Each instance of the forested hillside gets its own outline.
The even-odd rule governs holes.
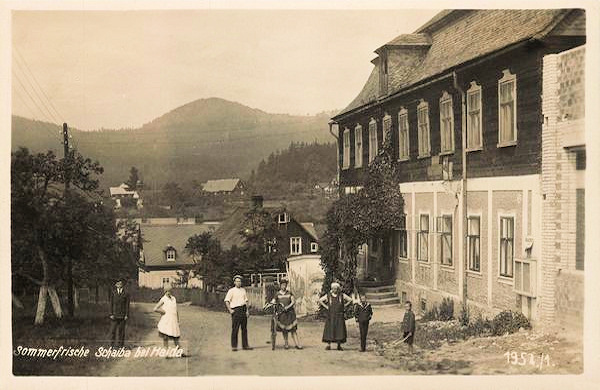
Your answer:
[[[82,154],[98,160],[105,169],[101,179],[103,188],[118,184],[127,178],[131,166],[136,166],[147,188],[160,188],[167,182],[185,183],[205,181],[209,179],[232,177],[248,178],[259,162],[278,150],[287,148],[291,142],[331,142],[332,138],[328,131],[328,114],[309,116],[294,116],[282,114],[271,114],[218,98],[209,98],[195,101],[175,109],[137,129],[83,131],[71,129],[72,143]],[[62,142],[59,125],[13,116],[12,125],[12,149],[16,150],[21,145],[35,152],[52,149],[62,156]]]

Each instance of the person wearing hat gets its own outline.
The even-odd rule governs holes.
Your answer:
[[[231,343],[232,351],[237,351],[239,329],[241,328],[242,338],[242,346],[244,350],[252,350],[248,343],[247,326],[247,319],[249,316],[247,295],[245,289],[241,287],[242,283],[242,276],[237,275],[233,277],[234,287],[229,289],[224,300],[227,308],[232,317],[232,322]]]
[[[353,302],[352,298],[342,292],[340,284],[334,281],[331,285],[331,291],[319,299],[319,304],[328,310],[322,340],[323,342],[327,343],[326,350],[331,350],[331,343],[333,342],[337,343],[337,350],[343,350],[341,344],[346,342],[347,334],[344,312],[346,307]]]
[[[302,349],[302,347],[299,343],[299,339],[297,335],[297,321],[294,307],[295,303],[294,295],[287,289],[288,285],[288,281],[286,279],[282,279],[279,284],[280,288],[270,303],[279,309],[274,311],[277,313],[274,317],[275,321],[271,326],[276,328],[272,330],[272,334],[276,335],[275,331],[282,332],[284,339],[284,348],[289,350],[288,339],[288,332],[291,333],[296,349]],[[272,339],[272,349],[275,349],[275,336]]]
[[[111,291],[110,300],[110,309],[111,309],[109,317],[111,319],[110,336],[111,342],[113,346],[123,346],[125,338],[125,326],[129,315],[130,297],[128,292],[124,288],[124,282],[122,277],[115,282],[115,288]]]

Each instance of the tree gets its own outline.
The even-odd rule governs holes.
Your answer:
[[[169,182],[164,185],[162,190],[164,198],[175,210],[180,211],[182,210],[184,205],[185,199],[185,194],[181,187],[177,183],[173,182]]]
[[[80,284],[101,276],[103,272],[113,274],[119,270],[123,253],[122,246],[115,234],[115,220],[111,210],[100,203],[95,192],[99,186],[96,176],[102,173],[102,168],[99,164],[72,152],[67,159],[58,160],[52,151],[31,155],[27,149],[22,148],[12,154],[11,165],[11,240],[13,280],[23,283],[29,281],[40,287],[35,323],[40,325],[44,320],[47,298],[51,299],[56,315],[61,318],[62,312],[55,288],[72,279],[68,277],[71,273]],[[64,192],[65,177],[69,177],[72,189]]]
[[[139,179],[139,174],[138,169],[134,166],[132,166],[130,170],[129,178],[125,183],[131,191],[137,190]]]
[[[196,264],[196,269],[203,279],[205,289],[209,290],[213,289],[221,283],[224,277],[230,270],[227,263],[224,260],[224,255],[219,240],[212,236],[211,232],[205,232],[195,235],[189,238],[185,248],[188,254],[193,257]]]
[[[245,213],[245,219],[239,233],[243,238],[243,244],[241,248],[244,271],[252,271],[257,272],[263,269],[274,268],[285,269],[285,263],[284,252],[278,249],[276,245],[282,241],[282,236],[275,220],[276,216],[270,212],[262,208],[253,208]]]
[[[327,229],[321,241],[322,256],[321,264],[325,272],[325,280],[323,286],[323,293],[329,290],[330,282],[337,279],[343,282],[345,291],[349,293],[355,292],[356,284],[356,278],[358,247],[369,240],[390,233],[395,227],[399,227],[404,217],[404,201],[399,189],[397,164],[393,157],[394,151],[390,133],[385,141],[382,149],[368,168],[368,174],[363,181],[363,188],[355,194],[347,194],[342,196],[332,204],[326,215]]]

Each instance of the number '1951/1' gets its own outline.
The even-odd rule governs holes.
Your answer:
[[[534,366],[541,370],[545,366],[550,366],[550,358],[549,354],[543,353],[538,354],[540,355],[535,355],[532,353],[512,351],[508,351],[502,355],[506,357],[507,363],[508,364],[524,366],[528,364]]]

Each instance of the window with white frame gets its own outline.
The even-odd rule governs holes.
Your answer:
[[[498,83],[498,96],[499,106],[498,111],[499,123],[498,146],[512,145],[516,143],[517,139],[516,114],[516,100],[517,96],[516,85],[516,75],[512,74],[509,70],[503,70],[503,76]]]
[[[468,114],[467,123],[467,150],[476,150],[482,148],[482,97],[481,86],[473,81],[470,87],[467,91],[467,110]]]
[[[363,163],[362,159],[363,155],[362,136],[362,126],[358,124],[355,128],[354,138],[355,140],[355,155],[354,166],[357,167],[362,167]]]
[[[418,128],[418,140],[419,148],[418,153],[419,157],[429,157],[431,148],[430,141],[429,111],[428,104],[422,100],[421,101],[417,108]]]
[[[454,152],[454,124],[453,117],[452,96],[444,91],[439,101],[440,113],[440,138],[441,152],[445,153]]]
[[[439,246],[440,250],[440,261],[442,265],[452,266],[453,262],[452,255],[452,215],[443,215],[437,219],[439,236],[440,244]]]
[[[469,216],[467,222],[468,257],[468,268],[470,271],[481,272],[480,251],[480,216]]]
[[[166,260],[169,261],[175,261],[176,259],[176,253],[175,249],[171,248],[168,248],[166,251]]]
[[[396,257],[404,259],[408,258],[408,238],[406,226],[406,217],[405,215],[401,218],[399,226],[396,227],[394,232],[395,236],[395,245],[394,245]]]
[[[289,222],[289,215],[285,212],[278,214],[278,223],[280,224],[284,224]]]
[[[293,255],[298,255],[302,254],[302,241],[301,237],[290,237],[290,254]]]
[[[500,260],[499,258],[500,276],[512,278],[513,277],[514,259],[514,217],[500,217],[499,238],[499,243],[500,247],[499,252]]]
[[[343,135],[343,159],[342,168],[347,169],[350,165],[350,133],[349,129],[345,129]]]
[[[419,219],[419,225],[417,235],[417,251],[418,249],[417,259],[420,261],[428,261],[429,259],[428,255],[429,243],[429,214],[420,214]]]
[[[369,163],[373,161],[373,160],[376,156],[378,152],[377,131],[377,125],[376,120],[372,119],[369,123]]]
[[[392,117],[387,114],[386,114],[383,119],[383,143],[385,144],[386,142],[390,141],[391,143],[391,137],[392,123],[391,118]],[[388,137],[390,137],[390,138],[388,141]]]
[[[311,242],[311,253],[316,253],[318,250],[318,243],[314,242]]]
[[[408,111],[403,107],[398,114],[399,141],[399,159],[403,160],[405,159],[409,159],[409,136],[408,115]]]

